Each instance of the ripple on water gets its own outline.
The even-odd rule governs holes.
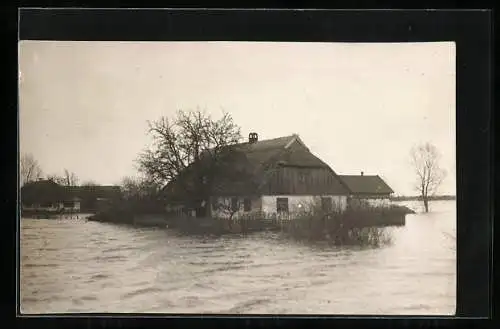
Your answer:
[[[127,257],[123,255],[97,255],[92,258],[93,261],[102,262],[119,262],[123,261],[127,259]]]
[[[98,299],[98,297],[94,295],[87,295],[82,297],[74,298],[72,300],[72,304],[75,305],[84,305],[86,301],[87,302],[92,301],[97,301]]]
[[[61,266],[61,264],[51,263],[31,263],[27,262],[22,266],[25,268],[57,268]]]
[[[99,274],[95,274],[90,277],[90,280],[99,280],[106,279],[112,277],[108,274],[102,273],[97,273]]]
[[[148,288],[137,289],[133,291],[123,294],[122,297],[123,299],[127,299],[135,297],[141,295],[152,293],[152,294],[156,294],[162,292],[162,289],[157,288],[153,287],[146,287]]]
[[[256,298],[258,299],[254,299],[247,301],[238,303],[227,311],[227,313],[236,313],[236,314],[249,312],[252,308],[263,305],[263,304],[267,304],[271,303],[271,299],[267,298]]]

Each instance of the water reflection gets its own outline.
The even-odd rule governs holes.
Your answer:
[[[28,313],[97,312],[256,313],[375,314],[453,314],[455,310],[455,271],[456,267],[455,242],[443,233],[455,234],[455,202],[446,201],[432,206],[440,209],[434,213],[409,215],[405,227],[391,229],[393,244],[385,248],[336,247],[323,243],[311,244],[287,240],[277,233],[260,233],[247,236],[193,237],[178,234],[167,229],[130,227],[77,220],[38,220],[22,219],[21,224],[21,311]]]

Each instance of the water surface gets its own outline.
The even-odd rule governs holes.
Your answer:
[[[382,248],[339,248],[330,246],[304,244],[286,240],[278,234],[258,233],[246,237],[232,236],[217,238],[181,236],[170,230],[159,228],[138,228],[86,221],[81,219],[47,220],[21,219],[20,275],[21,311],[26,313],[105,312],[121,313],[138,312],[171,313],[322,314],[454,314],[456,295],[456,256],[455,249],[456,205],[454,201],[431,202],[432,213],[408,215],[406,226],[390,229],[393,240],[392,245]],[[418,203],[407,202],[411,207],[418,208]]]

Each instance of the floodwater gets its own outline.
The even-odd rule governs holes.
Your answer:
[[[455,201],[431,202],[432,213],[408,215],[406,226],[390,229],[393,240],[392,245],[381,248],[344,248],[296,243],[282,238],[279,234],[259,233],[247,237],[233,236],[210,238],[179,236],[170,230],[161,228],[138,228],[78,220],[21,220],[20,261],[20,292],[21,312],[25,314],[54,313],[203,313],[248,314],[302,314],[451,315],[455,313],[456,295]]]

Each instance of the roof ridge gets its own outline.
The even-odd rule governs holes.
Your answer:
[[[286,139],[291,138],[298,137],[298,134],[292,134],[290,135],[286,135],[284,136],[271,138],[265,139],[260,140],[260,139],[253,143],[258,143],[262,142],[273,141],[281,139]],[[248,140],[240,143],[238,144],[249,144]]]
[[[378,175],[370,175],[362,174],[364,175],[357,174],[359,175],[347,174],[339,174],[339,176],[348,177],[348,176],[351,177],[381,177],[377,174]]]

